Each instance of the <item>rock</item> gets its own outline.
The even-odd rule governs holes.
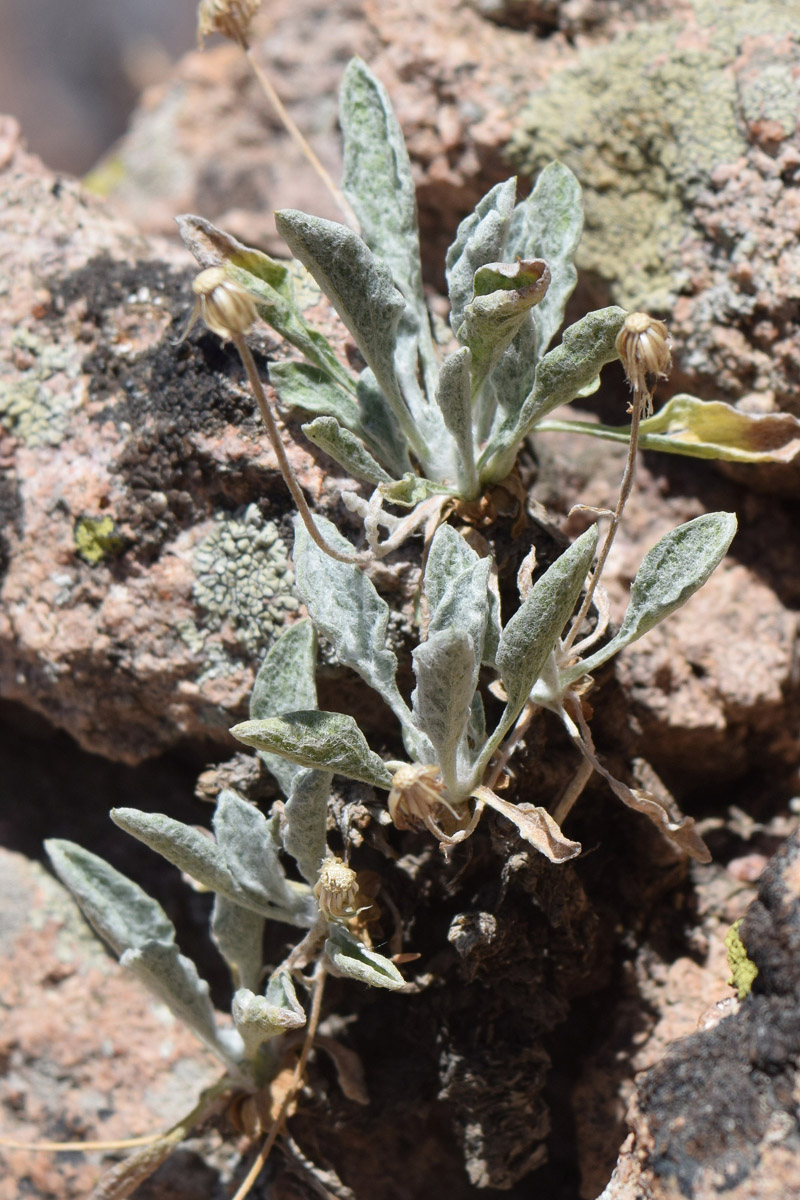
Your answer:
[[[230,746],[225,730],[245,707],[259,658],[282,622],[297,612],[289,560],[293,510],[233,352],[198,327],[184,345],[175,345],[190,308],[192,268],[186,254],[164,240],[146,240],[73,182],[53,175],[25,153],[18,141],[0,178],[4,314],[0,337],[0,458],[2,462],[0,553],[3,602],[0,618],[0,695],[35,709],[94,752],[133,764],[184,738],[205,746]],[[301,483],[319,505],[336,496],[335,475],[316,466],[321,455],[289,440],[289,450]],[[279,344],[264,333],[253,341],[261,363]]]
[[[3,1137],[20,1143],[47,1140],[63,1142],[112,1141],[163,1132],[195,1106],[202,1091],[222,1075],[220,1067],[186,1030],[106,953],[65,891],[37,864],[0,849],[0,1003],[4,1012],[0,1049],[0,1104],[3,1110]],[[107,1152],[64,1153],[38,1152],[0,1145],[0,1199],[15,1200],[20,1196],[82,1200],[113,1160]],[[183,1160],[185,1179],[208,1183],[209,1169],[188,1149]],[[180,1190],[153,1190],[152,1200],[187,1200],[192,1193]]]
[[[628,1118],[632,1129],[602,1200],[636,1200],[645,1195],[656,1200],[712,1200],[722,1193],[733,1200],[794,1196],[799,1191],[798,1150],[800,1139],[796,1108],[800,978],[796,948],[800,930],[800,838],[795,832],[773,858],[759,881],[758,896],[748,910],[739,932],[748,954],[758,970],[751,992],[731,1014],[674,1044],[663,1059],[638,1079],[636,1098]]]

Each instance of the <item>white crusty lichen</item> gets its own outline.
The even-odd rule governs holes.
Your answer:
[[[296,611],[299,605],[293,591],[294,577],[287,548],[275,523],[263,517],[256,504],[251,504],[244,512],[234,515],[223,513],[217,514],[215,527],[196,548],[192,562],[196,577],[192,597],[199,611],[197,619],[183,624],[180,631],[183,638],[194,649],[208,652],[207,637],[227,625],[247,656],[258,657],[269,646],[284,623],[287,613]]]

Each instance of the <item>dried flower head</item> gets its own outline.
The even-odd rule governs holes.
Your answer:
[[[342,920],[356,915],[357,910],[358,886],[357,874],[338,857],[332,855],[323,861],[314,891],[320,910],[328,920]]]
[[[227,277],[224,267],[213,267],[204,270],[198,274],[193,283],[193,290],[197,298],[187,331],[199,316],[210,330],[224,338],[243,333],[250,327],[257,317],[256,301],[250,292]]]
[[[634,405],[640,396],[644,398],[644,416],[652,414],[652,389],[656,378],[666,378],[672,366],[668,329],[664,323],[643,312],[628,313],[616,340],[616,348],[634,395]]]
[[[388,800],[389,813],[395,826],[402,830],[412,830],[426,827],[441,840],[446,840],[453,831],[462,827],[470,814],[456,812],[449,801],[439,767],[434,765],[405,764],[394,773],[392,786]]]
[[[217,33],[229,38],[247,50],[251,22],[260,6],[261,0],[201,0],[198,9],[198,23],[197,28],[198,44],[202,46],[204,37]]]

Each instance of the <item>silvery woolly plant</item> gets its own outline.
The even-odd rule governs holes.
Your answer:
[[[267,716],[262,705],[251,706],[251,719],[232,728],[237,739],[269,755],[272,770],[278,756],[305,769],[327,770],[389,791],[388,810],[398,828],[426,827],[447,847],[470,835],[486,805],[514,823],[522,837],[555,863],[576,856],[581,845],[566,838],[547,808],[503,800],[495,790],[513,750],[537,708],[551,709],[562,719],[590,768],[600,771],[623,802],[645,814],[684,851],[704,861],[709,855],[691,820],[669,810],[651,794],[618,781],[598,762],[578,697],[590,686],[590,673],[677,609],[706,581],[727,550],[737,526],[733,514],[713,512],[673,529],[646,555],[634,581],[626,614],[616,635],[590,654],[591,648],[606,631],[606,607],[596,592],[599,618],[592,633],[577,641],[581,611],[568,626],[593,561],[599,533],[592,525],[531,586],[529,569],[520,571],[521,604],[503,625],[490,557],[480,557],[450,525],[440,526],[433,537],[423,579],[427,628],[412,656],[416,686],[407,704],[397,685],[398,658],[385,642],[390,609],[367,576],[355,565],[331,561],[297,522],[295,560],[297,587],[316,629],[331,643],[341,664],[355,670],[383,699],[397,719],[408,761],[384,760],[371,749],[352,716],[298,706],[296,693],[286,695],[279,711]],[[506,702],[498,723],[488,731],[479,683],[482,666],[498,676],[491,689]],[[259,677],[256,694],[274,694],[269,657]],[[323,523],[324,536],[334,547],[344,541],[333,524]],[[556,814],[564,818],[577,795],[575,790]],[[291,633],[280,637],[272,654]]]
[[[495,185],[459,227],[446,259],[451,335],[447,354],[435,341],[423,291],[415,190],[404,139],[385,89],[360,59],[352,60],[345,73],[339,98],[344,162],[342,193],[360,231],[292,209],[276,213],[276,226],[296,261],[283,264],[237,241],[202,218],[188,215],[178,218],[181,235],[204,269],[197,281],[198,311],[214,330],[236,341],[284,473],[312,537],[315,527],[282,450],[257,371],[242,336],[258,314],[301,353],[304,361],[271,363],[268,376],[283,406],[317,415],[301,427],[310,440],[373,491],[369,500],[348,489],[343,498],[363,519],[371,555],[385,555],[450,502],[471,503],[511,475],[521,446],[533,431],[559,430],[629,441],[629,429],[548,418],[553,410],[596,391],[602,366],[617,358],[626,312],[615,305],[588,314],[564,330],[559,344],[551,348],[577,280],[574,259],[583,225],[580,185],[568,167],[555,161],[542,171],[530,196],[518,201],[515,178]],[[639,445],[668,452],[754,462],[794,456],[800,444],[800,423],[784,414],[753,415],[684,395],[673,398],[659,414],[645,413],[638,434]],[[329,341],[307,323],[296,294],[301,264],[330,301],[358,347],[366,366],[357,376],[339,361]],[[386,505],[412,511],[404,516],[387,511]],[[352,559],[352,546],[335,553]]]
[[[111,820],[180,869],[198,889],[214,893],[211,934],[229,969],[234,989],[229,1022],[220,1023],[209,998],[209,988],[190,959],[179,953],[175,928],[159,904],[134,883],[98,856],[69,841],[54,838],[45,844],[51,863],[97,933],[119,957],[120,965],[143,983],[217,1058],[225,1073],[188,1118],[102,1179],[95,1194],[105,1200],[128,1195],[214,1106],[218,1097],[232,1093],[256,1098],[256,1115],[262,1111],[257,1098],[268,1091],[303,1035],[329,1050],[346,1094],[363,1102],[363,1090],[349,1054],[329,1038],[318,1039],[316,1031],[322,983],[328,974],[391,990],[403,987],[405,981],[393,961],[373,949],[369,929],[370,895],[363,895],[357,873],[329,851],[325,840],[332,772],[270,758],[267,763],[284,790],[285,801],[275,803],[269,817],[230,789],[219,794],[212,823],[213,836],[164,815],[130,808],[112,809]],[[286,631],[268,655],[252,699],[253,714],[271,714],[281,710],[281,698],[291,693],[312,712],[316,704],[315,680],[316,636],[309,620],[301,620]],[[270,920],[296,930],[296,943],[282,963],[268,967],[263,960],[264,926]],[[291,857],[302,880],[289,878],[281,856]]]

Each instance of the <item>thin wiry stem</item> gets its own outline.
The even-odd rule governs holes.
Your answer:
[[[638,433],[642,412],[650,396],[648,392],[643,392],[637,388],[634,392],[632,407],[632,419],[628,452],[617,504],[610,523],[597,563],[589,580],[582,605],[562,644],[562,652],[568,651],[572,646],[592,604],[595,590],[598,584],[618,529],[624,509],[633,487],[638,447]]]
[[[334,200],[345,219],[346,224],[358,233],[360,228],[358,220],[351,206],[334,182],[303,134],[286,109],[265,71],[255,60],[251,48],[245,46],[245,53],[253,73],[284,127],[296,144]]]
[[[318,530],[309,507],[284,448],[273,413],[270,407],[252,354],[242,334],[230,332],[230,336],[241,358],[268,434],[269,439],[278,461],[279,468],[309,534],[318,547],[331,557],[345,563],[362,566],[366,563],[364,557],[356,554],[350,555],[341,552],[330,545]]]
[[[323,962],[318,962],[314,975],[312,998],[308,1024],[300,1056],[295,1068],[291,1085],[288,1089],[261,1149],[242,1184],[231,1200],[245,1200],[264,1166],[282,1128],[290,1106],[303,1084],[306,1064],[319,1023],[324,985],[327,973]]]

